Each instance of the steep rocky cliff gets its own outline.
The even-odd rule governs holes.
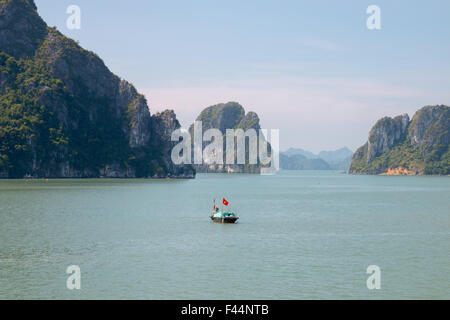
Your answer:
[[[375,125],[371,130],[369,134],[369,138],[367,144],[367,161],[370,162],[375,158],[389,150],[400,141],[404,139],[406,134],[406,130],[410,120],[408,114],[404,114],[393,118],[385,117],[378,121]]]
[[[219,104],[205,108],[195,120],[202,122],[202,132],[214,128],[220,130],[223,136],[223,142],[224,164],[213,164],[209,157],[203,158],[203,165],[196,165],[197,172],[217,172],[240,173],[259,173],[262,166],[259,162],[256,164],[249,164],[249,153],[250,149],[248,139],[246,139],[246,156],[245,164],[231,164],[226,164],[226,129],[241,129],[245,131],[249,129],[255,129],[258,135],[260,127],[260,121],[258,115],[253,112],[246,113],[243,107],[238,102],[228,102]],[[194,125],[191,125],[189,131],[194,138]],[[209,142],[203,142],[203,149]],[[270,143],[268,148],[270,156]],[[235,142],[235,147],[238,145]]]
[[[172,110],[151,116],[145,97],[129,83],[112,74],[97,55],[82,48],[74,41],[64,36],[54,28],[48,27],[38,14],[33,0],[0,0],[0,178],[42,177],[174,177],[191,178],[195,176],[195,169],[191,165],[174,166],[170,158],[171,146],[170,133],[180,126]]]
[[[410,122],[407,114],[393,118],[385,117],[377,122],[370,132],[368,142],[358,149],[353,156],[350,173],[373,174],[380,174],[394,172],[399,172],[413,175],[432,174],[439,174],[446,175],[450,174],[450,156],[449,152],[450,132],[450,110],[448,106],[438,105],[440,106],[427,106],[417,111]]]

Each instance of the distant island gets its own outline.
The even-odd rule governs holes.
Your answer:
[[[38,14],[34,0],[0,0],[0,178],[48,177],[61,178],[92,178],[97,177],[130,178],[142,177],[159,178],[193,178],[196,170],[190,165],[173,165],[170,154],[172,148],[171,133],[180,126],[174,112],[169,110],[151,115],[145,97],[137,92],[133,85],[113,74],[96,54],[83,49],[74,41],[66,37],[54,28],[48,27]]]
[[[450,107],[442,105],[426,106],[418,110],[410,121],[409,116],[405,114],[393,118],[385,117],[379,120],[370,131],[368,141],[356,151],[353,157],[349,172],[353,174],[376,174],[399,175],[450,175],[450,153],[449,149],[450,137]]]
[[[347,171],[350,165],[353,153],[350,149],[344,147],[334,151],[322,151],[317,154],[298,148],[291,148],[284,152],[280,153],[280,168],[284,170],[338,170]]]
[[[242,105],[237,102],[226,102],[207,107],[199,114],[195,121],[202,121],[202,128],[203,132],[209,129],[218,129],[225,136],[227,129],[242,129],[244,132],[250,129],[254,129],[257,133],[261,129],[260,124],[260,120],[258,116],[255,112],[246,112]],[[224,164],[220,164],[212,163],[208,157],[204,158],[202,164],[195,166],[196,171],[200,173],[259,173],[262,166],[259,162],[256,164],[250,164],[248,160],[249,158],[248,151],[249,153],[248,138],[246,141],[246,159],[245,164],[226,164],[225,157],[225,153],[226,147],[224,138],[224,143],[223,147],[224,153]],[[193,138],[194,132],[194,125],[192,124],[189,129],[189,131]]]

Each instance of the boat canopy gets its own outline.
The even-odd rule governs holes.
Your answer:
[[[231,212],[223,212],[217,211],[219,212],[214,213],[213,217],[219,218],[231,216],[231,217],[235,217],[235,214]]]

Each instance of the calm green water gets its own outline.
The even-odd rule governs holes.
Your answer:
[[[0,181],[0,299],[45,299],[49,298],[72,299],[116,298],[121,299],[337,299],[366,298],[373,299],[450,298],[450,177],[351,176],[333,172],[282,172],[275,176],[209,174],[190,181],[97,180]],[[223,194],[241,216],[237,225],[212,224],[208,218],[214,197],[220,199]],[[81,290],[67,290],[65,269],[70,265],[78,265],[81,269]],[[377,264],[381,269],[381,290],[368,290],[366,286],[366,267]]]

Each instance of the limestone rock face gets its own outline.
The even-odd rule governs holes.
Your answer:
[[[412,145],[418,147],[422,155],[424,155],[432,151],[434,145],[438,144],[442,146],[449,145],[450,141],[450,108],[442,105],[437,107],[428,106],[423,108],[417,112],[411,122],[408,136]]]
[[[409,117],[407,114],[403,114],[403,115],[392,118],[386,117],[379,120],[371,130],[369,134],[368,145],[368,152],[367,161],[370,162],[376,157],[391,149],[395,144],[405,137],[406,132],[409,122]]]
[[[153,137],[151,143],[154,147],[156,149],[160,150],[164,167],[168,168],[169,173],[168,174],[169,177],[186,178],[194,178],[196,174],[194,167],[190,165],[174,165],[170,158],[171,156],[172,148],[178,143],[171,141],[172,132],[180,128],[180,124],[173,110],[166,110],[166,111],[153,115],[151,120],[153,131],[156,133]]]
[[[435,174],[446,175],[450,174],[450,154],[449,150],[450,136],[450,107],[442,105],[436,106],[426,106],[417,111],[410,122],[407,114],[393,118],[385,117],[377,122],[370,132],[368,142],[358,149],[353,157],[349,172],[359,174],[408,174],[412,175]]]
[[[261,167],[263,167],[262,163],[252,164],[249,161],[249,152],[253,152],[257,155],[259,144],[251,151],[248,141],[246,141],[246,164],[238,164],[237,161],[233,164],[226,164],[226,129],[241,129],[245,131],[253,128],[259,135],[260,124],[260,120],[258,116],[255,112],[250,112],[246,113],[243,107],[238,102],[229,102],[215,105],[205,108],[195,120],[202,122],[202,129],[203,133],[209,129],[218,129],[222,133],[224,145],[223,146],[224,159],[223,164],[217,164],[213,163],[214,154],[203,158],[203,164],[196,166],[196,171],[201,172],[238,173],[260,173]],[[189,131],[194,140],[194,125],[191,125]],[[204,142],[202,151],[209,142]],[[270,144],[268,144],[269,156],[270,154]],[[237,144],[236,142],[235,149]]]
[[[133,85],[113,74],[96,54],[80,47],[78,43],[66,37],[54,28],[49,28],[38,14],[33,0],[0,0],[0,178],[45,177],[110,177],[117,178],[156,177],[193,178],[196,170],[190,165],[176,166],[172,163],[169,150],[173,145],[171,141],[171,130],[175,130],[179,125],[173,110],[151,116],[145,97],[137,92]]]
[[[36,6],[33,0],[0,0],[0,52],[3,51],[12,56],[22,58],[32,55],[41,43],[47,32],[47,27],[44,21],[38,16]]]
[[[235,102],[228,102],[215,105],[204,109],[196,119],[198,121],[202,121],[203,129],[204,131],[213,128],[219,129],[224,135],[227,129],[234,128],[244,119],[245,115],[245,111],[243,107],[239,104]]]

